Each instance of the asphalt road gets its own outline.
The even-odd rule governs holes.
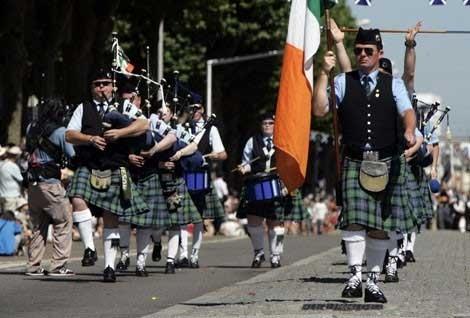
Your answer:
[[[81,268],[79,261],[71,262],[70,267],[76,272],[76,276],[64,278],[42,277],[28,277],[23,274],[24,267],[0,269],[0,317],[49,317],[137,317],[147,315],[218,289],[242,281],[271,270],[267,261],[261,269],[251,269],[252,252],[250,241],[246,238],[237,240],[207,241],[200,253],[200,269],[179,269],[175,275],[164,275],[164,261],[153,263],[150,259],[147,268],[151,276],[146,278],[136,277],[134,271],[135,260],[133,257],[129,272],[119,274],[117,283],[111,284],[102,283],[102,258],[95,267]],[[339,235],[325,235],[319,237],[287,236],[284,256],[282,260],[284,266],[339,245]],[[80,244],[74,243],[74,255],[80,255]]]

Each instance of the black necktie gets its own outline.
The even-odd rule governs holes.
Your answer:
[[[364,76],[363,79],[363,83],[362,85],[365,92],[367,96],[369,96],[371,91],[371,84],[370,86],[371,78],[368,76]]]
[[[105,110],[104,109],[104,104],[102,103],[100,103],[96,106],[98,106],[98,110],[99,116],[101,119],[104,117]]]
[[[272,138],[270,137],[268,137],[266,141],[266,147],[269,152],[272,148]]]

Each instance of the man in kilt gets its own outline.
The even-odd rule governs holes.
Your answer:
[[[212,123],[207,123],[204,108],[201,104],[192,104],[192,119],[190,123],[190,133],[197,137],[194,141],[198,146],[198,151],[203,155],[204,161],[202,167],[196,170],[185,169],[185,177],[190,195],[200,214],[202,219],[210,219],[223,218],[225,215],[223,207],[215,192],[210,180],[211,172],[211,161],[226,161],[227,155],[217,127]],[[188,234],[186,229],[182,228],[181,232],[180,251],[178,266],[183,267],[199,268],[199,251],[202,245],[204,226],[204,222],[200,223],[194,223],[193,231],[192,250],[190,259],[188,262]],[[193,177],[198,174],[203,173],[206,177],[208,187],[202,190],[189,188],[188,179]]]
[[[68,194],[72,202],[74,213],[74,222],[77,222],[86,248],[82,265],[93,265],[96,258],[96,253],[92,245],[91,216],[90,208],[98,208],[103,211],[104,229],[104,255],[105,267],[103,278],[105,282],[116,282],[114,266],[119,243],[118,216],[128,216],[148,212],[148,207],[138,192],[128,173],[128,160],[129,148],[117,141],[124,138],[138,136],[145,133],[148,128],[148,121],[134,105],[127,103],[118,107],[121,112],[134,119],[131,125],[121,129],[110,129],[103,132],[103,116],[113,109],[110,103],[113,88],[110,72],[101,69],[92,77],[91,88],[92,99],[79,105],[74,112],[66,132],[66,140],[75,146],[78,167],[71,182]],[[87,225],[81,228],[82,223]]]
[[[276,196],[269,200],[251,200],[248,187],[244,187],[241,198],[241,206],[237,214],[238,218],[247,218],[248,222],[247,228],[252,244],[254,251],[254,257],[251,266],[253,268],[259,268],[265,260],[264,249],[264,226],[263,222],[265,218],[268,229],[271,267],[276,268],[281,266],[281,256],[283,252],[283,242],[285,231],[283,224],[285,211],[281,191],[282,193],[280,179],[275,171],[275,150],[273,145],[274,117],[273,113],[266,113],[260,117],[261,132],[248,139],[243,151],[242,163],[239,167],[239,171],[244,175],[249,173],[252,181],[262,180],[260,178],[273,178],[274,187],[278,186],[278,188],[273,188]],[[301,217],[297,210],[291,208],[288,212],[296,212],[297,216],[289,217],[294,220]]]
[[[342,130],[343,155],[342,184],[342,212],[340,226],[346,247],[348,265],[352,273],[341,295],[346,298],[362,297],[362,262],[365,253],[367,258],[368,276],[364,298],[365,302],[388,302],[377,284],[386,251],[389,245],[389,233],[396,231],[408,231],[414,227],[416,223],[409,201],[405,185],[407,173],[403,151],[399,146],[397,122],[396,118],[401,117],[405,131],[404,136],[409,148],[416,143],[415,131],[416,125],[416,118],[402,80],[378,71],[379,61],[383,54],[383,48],[379,29],[364,30],[360,28],[356,37],[354,51],[358,69],[351,72],[341,73],[335,77],[335,90]],[[330,51],[325,54],[322,68],[315,84],[313,110],[314,115],[323,116],[328,112],[329,104],[327,89],[328,75],[337,62],[334,53]]]

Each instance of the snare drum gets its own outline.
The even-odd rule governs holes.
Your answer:
[[[248,203],[257,202],[270,202],[278,200],[282,198],[281,190],[282,188],[280,180],[277,174],[264,174],[262,175],[256,175],[247,179],[245,182],[246,188],[246,195]]]
[[[209,192],[210,190],[210,178],[209,174],[207,170],[200,170],[196,171],[185,171],[184,174],[184,178],[189,192],[193,192],[200,193]]]

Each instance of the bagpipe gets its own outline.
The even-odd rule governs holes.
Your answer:
[[[426,103],[417,99],[416,94],[413,94],[412,104],[417,116],[417,127],[423,136],[424,140],[422,144],[410,162],[410,164],[422,167],[427,167],[431,165],[433,161],[432,153],[428,151],[428,145],[431,141],[432,136],[439,127],[444,118],[447,116],[451,109],[448,105],[443,109],[439,109],[440,104],[438,101],[431,104]],[[439,111],[441,113],[437,120],[436,119],[430,129],[425,129],[430,123],[432,119]],[[422,107],[417,107],[419,102]],[[424,113],[428,110],[427,114]]]

